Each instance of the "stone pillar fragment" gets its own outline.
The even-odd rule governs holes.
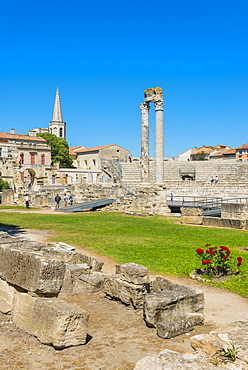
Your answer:
[[[141,105],[140,103],[141,115],[141,176],[142,182],[147,183],[149,182],[149,110],[150,108],[149,103],[142,103]]]
[[[164,107],[164,103],[161,99],[161,101],[156,101],[154,102],[156,115],[155,132],[155,182],[158,183],[163,183],[164,181],[164,122],[163,113]]]

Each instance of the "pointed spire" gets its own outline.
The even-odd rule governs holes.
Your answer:
[[[63,122],[62,116],[62,112],[60,102],[59,91],[57,86],[55,99],[54,106],[52,122]]]

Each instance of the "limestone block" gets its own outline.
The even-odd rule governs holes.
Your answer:
[[[72,260],[76,253],[75,251],[75,247],[69,245],[65,243],[59,242],[57,243],[49,243],[44,247],[42,249],[44,252],[52,256],[54,256],[60,258],[69,264],[71,260]]]
[[[161,276],[156,276],[155,280],[151,282],[151,290],[153,293],[156,292],[164,290],[168,290],[173,284],[172,282],[165,278]]]
[[[142,308],[144,301],[144,297],[147,291],[145,285],[137,285],[128,282],[121,279],[117,277],[113,276],[106,279],[104,286],[104,293],[109,297],[113,299],[119,300],[123,303],[127,305],[131,305],[135,308]]]
[[[217,217],[204,217],[206,216],[202,217],[202,225],[207,226],[222,227],[221,219]]]
[[[148,326],[156,327],[158,323],[170,323],[179,320],[184,319],[188,314],[195,313],[202,314],[204,306],[204,299],[203,292],[199,290],[190,289],[190,288],[176,284],[171,284],[170,289],[153,293],[148,294],[145,296],[144,309],[144,318]]]
[[[76,293],[83,293],[85,290],[89,292],[94,293],[100,291],[104,289],[104,284],[107,277],[107,275],[103,273],[99,272],[93,272],[89,274],[81,274],[78,280],[76,281],[75,282],[73,292]]]
[[[148,269],[145,267],[141,265],[133,263],[128,263],[118,266],[116,266],[116,273],[118,276],[119,274],[121,279],[134,284],[145,284],[149,283]]]
[[[23,249],[16,249],[7,247],[3,245],[0,245],[0,277],[12,284],[20,287],[28,291],[34,292],[38,294],[57,294],[61,289],[63,282],[65,270],[65,264],[62,260],[52,257],[43,256],[41,253]]]
[[[158,354],[157,356],[148,356],[138,361],[135,366],[134,370],[194,370],[230,370],[231,367],[216,366],[208,362],[204,358],[200,358],[198,354],[183,354],[167,349]]]
[[[205,352],[205,353],[210,355],[214,355],[218,352],[220,352],[224,349],[227,349],[228,346],[226,341],[223,341],[218,335],[210,334],[202,334],[194,336],[191,339],[191,344],[192,348],[198,351],[200,350]]]
[[[91,256],[83,255],[79,253],[75,253],[77,254],[74,256],[74,260],[73,258],[70,263],[85,263],[89,265],[92,271],[96,271],[100,272],[102,269],[103,264],[104,266],[104,262],[96,259],[95,257]]]
[[[13,308],[15,293],[16,293],[16,289],[10,285],[5,281],[1,279],[0,280],[0,312],[5,313],[5,314],[11,312]]]
[[[167,338],[169,339],[187,332],[191,330],[197,325],[202,325],[204,321],[203,315],[199,314],[188,314],[188,315],[181,319],[173,321],[174,322],[158,322],[156,325],[157,332],[158,336],[163,338]]]
[[[221,226],[224,227],[238,229],[242,229],[245,224],[245,222],[241,220],[237,219],[227,219],[221,218]]]
[[[26,293],[21,293],[17,292],[14,308],[14,322],[21,328],[31,334],[36,336],[41,343],[52,345],[56,348],[63,348],[80,344],[84,344],[86,341],[88,326],[88,313],[82,309],[57,298],[39,298],[33,297]]]
[[[78,279],[81,274],[89,274],[91,270],[90,271],[90,267],[86,264],[66,264],[66,269],[62,288],[60,292],[72,292],[73,290],[73,286],[74,284]]]

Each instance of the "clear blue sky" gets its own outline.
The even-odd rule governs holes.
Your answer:
[[[63,118],[67,123],[67,140],[70,146],[82,145],[89,147],[115,143],[130,150],[134,156],[140,156],[140,114],[139,103],[143,103],[143,90],[155,86],[163,87],[165,104],[165,156],[175,156],[191,147],[197,146],[223,144],[236,147],[248,142],[247,130],[248,118],[248,21],[248,0],[242,0],[114,0],[66,0],[62,1],[54,0],[33,1],[27,0],[0,0],[0,33],[1,43],[0,74],[0,131],[7,132],[13,127],[19,133],[26,133],[34,127],[47,127],[52,115],[56,87],[59,87],[62,106]],[[151,152],[153,156],[154,126],[154,110],[151,106]]]

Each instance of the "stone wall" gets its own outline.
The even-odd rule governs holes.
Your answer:
[[[248,219],[248,204],[246,203],[222,203],[221,208],[221,217],[225,219],[229,219],[227,218],[243,220]]]
[[[156,327],[158,335],[164,338],[170,338],[191,330],[196,325],[203,324],[203,311],[204,301],[202,292],[172,283],[161,277],[157,277],[154,281],[150,281],[147,268],[134,263],[128,263],[116,267],[116,274],[109,276],[102,272],[103,262],[93,257],[82,255],[76,252],[75,248],[64,243],[50,243],[46,244],[32,241],[21,237],[11,237],[8,233],[0,232],[0,312],[5,313],[12,313],[16,325],[38,338],[42,343],[52,345],[56,348],[63,348],[74,345],[82,344],[86,342],[89,315],[86,311],[60,299],[60,293],[73,293],[82,294],[102,291],[106,298],[119,301],[125,305],[137,310],[143,310],[144,319],[148,326]]]

